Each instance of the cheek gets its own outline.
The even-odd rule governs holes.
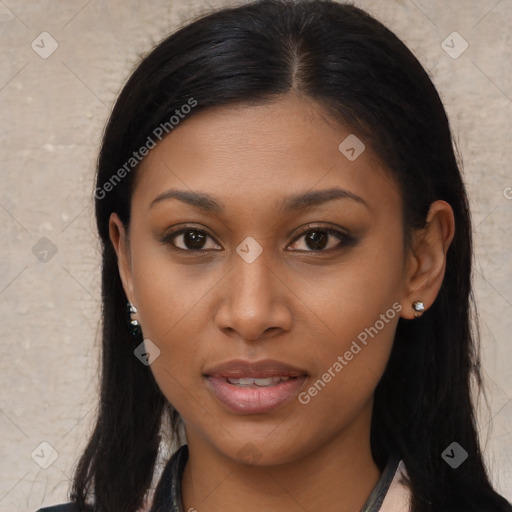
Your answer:
[[[133,286],[141,323],[144,329],[144,335],[149,338],[153,337],[163,342],[173,338],[173,333],[185,328],[190,329],[190,338],[195,338],[193,330],[198,328],[197,324],[190,322],[190,317],[196,314],[200,310],[208,291],[215,282],[213,273],[207,269],[207,265],[176,263],[171,253],[171,249],[152,240],[147,237],[139,237],[132,253],[133,277]]]
[[[397,305],[393,310],[392,305],[401,299],[402,273],[402,254],[388,247],[401,247],[401,239],[392,240],[383,236],[380,240],[375,237],[371,243],[366,243],[350,253],[341,264],[325,272],[289,276],[294,290],[310,311],[314,313],[315,321],[326,334],[329,340],[335,340],[334,346],[342,350],[339,340],[349,341],[357,337],[361,332],[375,324],[383,314],[390,310],[385,320],[396,318],[393,323],[398,322]],[[326,345],[332,350],[334,344],[327,341]],[[382,328],[382,321],[378,326]]]
[[[318,326],[323,338],[314,346],[314,355],[317,365],[317,373],[308,387],[301,403],[322,415],[322,411],[338,410],[340,415],[345,411],[353,411],[364,404],[371,396],[386,367],[392,347],[396,328],[402,306],[399,302],[402,264],[401,253],[390,252],[386,247],[386,240],[382,240],[359,252],[352,262],[349,258],[329,279],[311,280],[302,278],[301,294],[306,304],[316,315],[308,320]],[[394,247],[401,247],[401,239],[396,239]],[[339,407],[340,403],[344,404],[343,409]]]
[[[186,412],[194,402],[190,397],[195,394],[191,390],[198,386],[202,361],[201,357],[205,336],[204,332],[210,315],[206,310],[208,292],[219,279],[216,272],[206,270],[202,265],[179,265],[172,261],[167,248],[158,246],[152,241],[141,241],[133,244],[132,259],[134,293],[140,321],[142,326],[144,338],[149,339],[158,346],[160,353],[150,367],[160,388],[166,397],[180,413]]]
[[[362,413],[364,408],[367,412],[375,390],[385,370],[393,344],[394,335],[401,305],[397,302],[390,303],[383,299],[373,301],[368,297],[366,303],[341,302],[337,308],[330,309],[325,321],[329,322],[329,332],[322,341],[315,347],[313,352],[309,349],[316,371],[310,378],[306,386],[297,397],[299,413],[296,417],[299,424],[296,428],[317,433],[327,438],[349,424]],[[386,306],[380,307],[380,301]]]

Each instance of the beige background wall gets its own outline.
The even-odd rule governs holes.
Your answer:
[[[3,117],[0,126],[0,301],[2,341],[0,345],[0,511],[33,511],[42,505],[65,501],[72,467],[84,444],[93,419],[98,354],[96,338],[99,313],[99,256],[92,216],[92,198],[94,167],[102,129],[119,90],[140,53],[200,11],[211,8],[205,0],[163,0],[143,1],[97,0],[42,1],[0,0],[0,107]],[[486,455],[497,487],[512,501],[512,266],[510,254],[512,247],[512,0],[386,0],[359,0],[355,4],[367,9],[394,30],[409,46],[430,71],[447,108],[465,165],[465,174],[473,210],[477,248],[475,283],[480,306],[485,376],[489,387],[490,411],[482,409],[482,431]],[[457,58],[450,57],[441,44],[455,30],[470,46]],[[451,35],[447,41],[453,56],[464,48],[464,42]],[[59,47],[49,56],[52,40],[41,32],[48,32]],[[39,466],[52,462],[52,446],[59,456],[46,470]],[[229,3],[210,0],[213,7]],[[487,424],[492,416],[494,426],[490,432]]]

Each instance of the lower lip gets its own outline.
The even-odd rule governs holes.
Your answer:
[[[306,380],[306,376],[301,376],[281,383],[266,387],[257,388],[239,387],[228,382],[225,378],[211,377],[207,377],[209,388],[217,398],[233,412],[244,414],[255,414],[264,413],[275,409],[283,405],[295,397]]]

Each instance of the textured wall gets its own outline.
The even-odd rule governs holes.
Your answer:
[[[2,253],[0,272],[0,300],[3,341],[0,347],[0,445],[0,511],[31,511],[41,505],[65,501],[72,467],[83,447],[94,415],[98,355],[97,326],[99,315],[99,255],[92,215],[92,198],[94,167],[101,133],[114,99],[140,53],[196,14],[211,7],[205,0],[155,0],[151,1],[83,0],[27,2],[20,0],[0,0],[0,102],[2,117],[0,128],[0,245]],[[384,1],[359,0],[355,4],[367,9],[397,33],[427,67],[444,100],[462,156],[473,211],[477,249],[475,282],[481,317],[484,368],[489,391],[489,409],[481,408],[481,431],[496,487],[512,500],[512,265],[510,260],[512,213],[512,0],[398,0]],[[212,7],[229,4],[210,0]]]

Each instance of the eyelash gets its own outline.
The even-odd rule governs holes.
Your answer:
[[[298,233],[291,245],[297,242],[303,236],[311,232],[317,231],[337,237],[341,241],[338,246],[328,249],[295,250],[292,252],[313,253],[327,253],[355,245],[357,241],[354,237],[336,228],[323,226],[308,225],[305,229]],[[170,245],[173,250],[184,252],[199,254],[205,254],[214,251],[218,251],[218,249],[183,249],[175,246],[172,240],[178,236],[187,232],[195,232],[203,234],[210,238],[216,243],[218,243],[213,236],[203,229],[191,227],[186,227],[170,232],[162,238],[161,242],[165,244]]]

